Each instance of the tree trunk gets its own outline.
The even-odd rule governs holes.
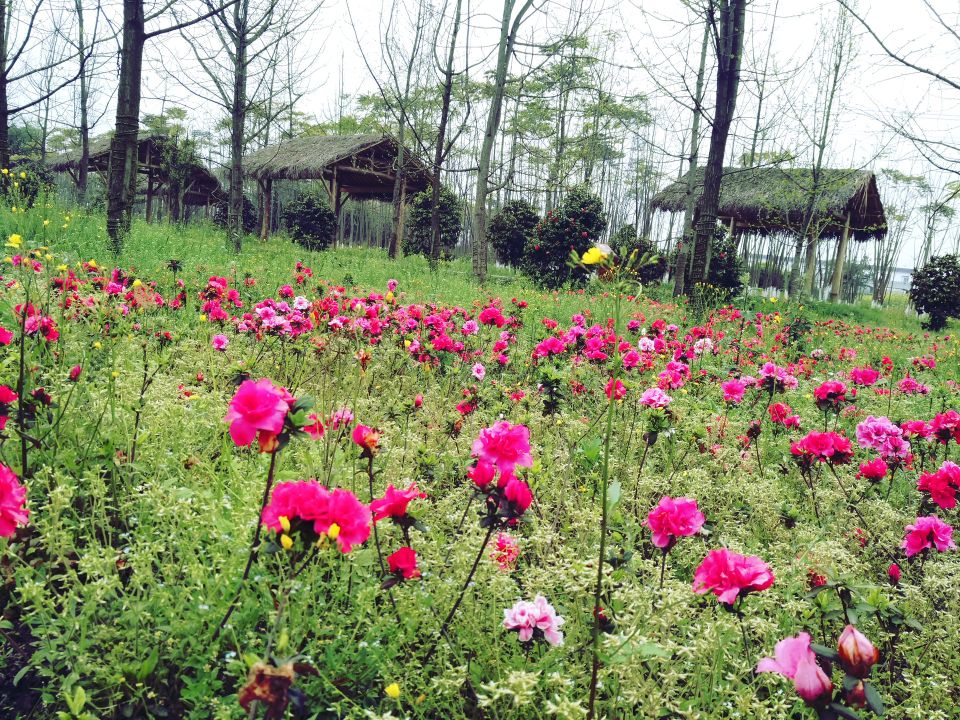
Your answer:
[[[831,286],[831,290],[829,298],[831,302],[839,302],[840,298],[844,268],[846,258],[850,228],[850,215],[848,212],[846,219],[842,235],[838,243],[837,256],[835,261]]]
[[[405,146],[406,114],[402,105],[398,130],[398,146],[396,164],[396,174],[393,189],[392,204],[393,208],[392,229],[387,256],[391,259],[397,259],[398,251],[401,240],[402,229],[401,224],[402,206],[405,200],[403,193],[405,174]]]
[[[700,127],[704,90],[707,52],[710,35],[710,24],[705,22],[701,47],[700,60],[695,91],[688,170],[686,186],[685,208],[682,238],[678,248],[676,264],[674,271],[675,284],[673,293],[675,297],[682,295],[686,292],[686,277],[690,248],[693,243],[693,222],[695,205],[694,198],[696,187],[695,176],[697,167],[700,141]]]
[[[111,141],[108,182],[107,227],[110,249],[118,255],[123,247],[125,231],[129,226],[133,200],[131,190],[137,171],[137,139],[141,90],[143,49],[145,40],[144,16],[142,0],[123,0],[123,24],[117,97],[115,134]]]
[[[9,9],[7,0],[0,0],[0,167],[8,168],[10,163],[9,134],[8,78],[8,41],[7,34],[9,29],[7,23]]]
[[[233,74],[233,90],[231,100],[231,148],[228,207],[227,220],[228,232],[233,250],[238,253],[242,250],[244,197],[243,190],[243,162],[245,126],[247,106],[246,90],[248,66],[247,53],[248,34],[247,15],[249,3],[244,0],[235,4],[233,8],[233,27],[229,29],[234,41]]]
[[[705,166],[703,191],[697,204],[696,215],[696,230],[690,279],[692,283],[705,282],[708,276],[711,245],[716,225],[726,145],[736,105],[744,36],[746,0],[719,0],[719,17],[716,23],[717,71],[717,84],[716,103],[707,162]],[[711,3],[711,15],[715,9]]]
[[[440,257],[441,243],[440,212],[441,184],[441,168],[447,153],[446,142],[446,132],[448,123],[454,73],[453,68],[457,38],[461,21],[462,0],[457,0],[453,24],[451,30],[451,39],[444,74],[440,120],[437,134],[432,172],[431,189],[431,239],[429,259],[431,268],[435,270]]]
[[[486,279],[488,260],[486,230],[487,214],[487,197],[489,190],[489,178],[494,140],[499,127],[509,63],[513,53],[518,30],[524,16],[532,4],[532,0],[526,0],[512,23],[511,19],[516,0],[504,0],[497,63],[493,80],[493,92],[490,103],[485,132],[478,161],[478,174],[473,212],[472,262],[474,275],[482,282]]]
[[[81,71],[79,79],[80,83],[80,127],[81,155],[79,163],[77,181],[77,195],[79,204],[85,205],[86,201],[89,173],[89,137],[90,133],[88,109],[89,103],[89,85],[86,67],[86,53],[83,10],[83,0],[75,0],[75,8],[78,18],[78,39],[77,48]]]

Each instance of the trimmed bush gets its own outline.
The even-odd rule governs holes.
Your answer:
[[[323,250],[331,244],[337,231],[336,219],[333,211],[319,194],[304,193],[288,204],[281,215],[291,237],[299,244],[309,250]]]
[[[488,230],[488,237],[500,263],[513,267],[520,267],[526,245],[533,235],[540,218],[534,206],[524,200],[515,200],[507,203],[491,220]]]
[[[428,189],[415,195],[408,210],[406,231],[401,246],[404,255],[421,254],[429,258],[432,238],[432,190]],[[444,259],[450,258],[461,233],[465,206],[463,200],[446,187],[442,187],[440,194],[440,256]]]
[[[956,255],[933,256],[925,266],[913,275],[909,296],[917,311],[928,315],[929,319],[923,326],[932,330],[939,330],[945,327],[949,318],[960,318],[960,258]]]
[[[606,228],[607,221],[600,198],[585,186],[577,186],[570,190],[557,208],[549,212],[535,227],[534,236],[526,245],[522,266],[523,270],[533,281],[546,288],[558,288],[569,280],[583,280],[582,271],[573,271],[567,263],[572,249],[580,255],[599,240]]]

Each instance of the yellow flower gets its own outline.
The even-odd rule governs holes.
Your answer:
[[[3,168],[0,172],[1,173],[4,175],[8,175],[9,173],[9,169],[7,168]]]
[[[60,272],[67,272],[69,268],[66,264],[60,264],[56,269]]]
[[[595,246],[587,250],[582,257],[582,262],[587,265],[597,264],[605,260],[608,255]]]
[[[49,253],[46,253],[44,256],[45,260],[50,261],[53,259],[53,255]]]
[[[394,295],[392,291],[388,291],[385,296],[385,301],[388,303],[392,303],[394,300]]]
[[[282,546],[285,550],[290,550],[293,546],[293,542],[292,538],[285,533],[281,535],[280,541]]]
[[[132,287],[136,288],[141,287],[143,283],[140,279],[135,279],[132,284]]]
[[[94,269],[98,268],[98,265],[95,259],[91,259],[88,263],[89,266]]]
[[[111,376],[115,379],[119,378],[120,374],[119,371],[112,371]]]
[[[43,226],[46,227],[50,224],[50,220],[49,219],[45,219],[44,221],[43,219]]]
[[[778,302],[778,298],[775,296],[774,296],[770,298],[770,302],[772,303],[776,303]]]
[[[339,536],[341,529],[339,525],[335,523],[332,523],[329,528],[327,532],[327,536],[335,540]]]
[[[11,234],[6,244],[7,247],[19,248],[22,244],[22,239],[21,235],[17,234]]]
[[[202,314],[199,316],[201,322],[205,322],[207,318],[207,316],[206,314]]]
[[[286,516],[280,516],[278,519],[282,529],[285,533],[289,533],[291,526],[289,520]]]
[[[400,687],[398,683],[394,682],[385,687],[385,694],[389,697],[393,699],[399,699],[401,692]]]
[[[22,179],[26,179],[27,175],[26,172],[22,171],[19,173],[19,177]]]
[[[411,346],[412,342],[410,339],[405,339],[404,342],[404,347],[408,349]]]
[[[93,344],[94,349],[101,349],[102,347],[102,343],[99,341],[95,341]]]
[[[13,184],[14,188],[19,188],[20,183],[17,181],[16,180]]]

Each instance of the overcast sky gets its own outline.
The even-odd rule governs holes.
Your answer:
[[[842,90],[841,113],[826,165],[838,167],[896,168],[906,173],[928,175],[935,186],[954,179],[930,166],[909,142],[897,137],[889,126],[909,120],[912,128],[928,137],[960,143],[960,93],[889,60],[857,21],[852,22],[858,51]],[[692,87],[701,30],[690,23],[691,16],[680,0],[588,0],[589,32],[594,38],[604,31],[615,32],[613,61],[622,66],[623,92],[646,93],[667,154],[679,152],[682,131],[689,125],[689,117],[670,94],[680,94],[681,78]],[[360,52],[361,44],[371,61],[379,63],[378,38],[388,0],[327,0],[301,43],[301,51],[312,59],[303,79],[309,89],[297,109],[323,120],[336,117],[340,85],[351,98],[377,91]],[[813,53],[821,26],[837,13],[837,0],[756,0],[750,5],[745,67],[749,75],[769,55],[768,72],[783,79],[790,90],[769,96],[766,107],[775,116],[802,117],[823,61]],[[953,77],[960,77],[960,42],[935,23],[924,2],[930,2],[954,28],[960,27],[957,0],[858,0],[855,7],[891,49],[908,51],[911,61]],[[157,112],[162,98],[188,107],[193,125],[211,127],[218,117],[184,91],[183,85],[163,76],[160,64],[169,69],[168,55],[186,52],[181,40],[172,38],[154,42],[148,53],[152,61],[146,75],[144,112]],[[473,62],[488,55],[495,40],[503,0],[467,0],[472,18],[468,41]],[[570,11],[566,0],[540,0],[541,9],[523,31],[527,39],[543,40],[565,24]],[[754,87],[746,77],[741,91],[732,147],[744,149],[753,130]],[[765,149],[797,149],[804,143],[796,121],[783,123]],[[908,264],[920,241],[915,232],[899,264]],[[955,225],[943,236],[951,250],[957,233]],[[771,38],[774,6],[777,15]]]

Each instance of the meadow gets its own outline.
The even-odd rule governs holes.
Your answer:
[[[107,253],[103,217],[43,204],[27,211],[0,210],[0,230],[7,244],[0,291],[0,635],[0,716],[16,718],[663,718],[960,718],[960,565],[952,535],[960,486],[957,337],[925,333],[901,308],[831,307],[748,297],[720,307],[674,302],[664,287],[639,288],[623,267],[581,289],[545,292],[501,268],[480,288],[460,260],[432,271],[421,257],[392,261],[371,248],[308,253],[280,236],[233,254],[215,227],[135,224],[120,258]]]

